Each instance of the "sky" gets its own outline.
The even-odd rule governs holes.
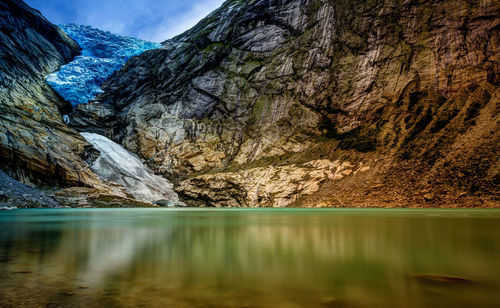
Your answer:
[[[28,5],[40,11],[50,21],[55,24],[62,24],[73,23],[87,25],[117,34],[135,37],[155,42],[161,42],[187,30],[211,12],[221,6],[224,0],[24,0]]]

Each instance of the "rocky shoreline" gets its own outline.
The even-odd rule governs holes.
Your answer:
[[[0,208],[8,209],[11,208],[38,208],[47,207],[52,208],[61,207],[61,205],[53,198],[46,193],[36,188],[28,186],[16,180],[9,176],[4,172],[0,170]]]

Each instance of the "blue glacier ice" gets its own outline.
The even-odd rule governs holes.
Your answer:
[[[146,41],[134,38],[117,35],[87,26],[70,24],[60,26],[60,28],[79,44],[82,49],[81,55],[76,57],[73,61],[66,65],[62,66],[60,70],[47,76],[46,80],[49,85],[59,93],[62,97],[73,105],[85,103],[94,98],[99,93],[103,91],[100,88],[101,84],[115,71],[121,68],[129,58],[151,49],[160,48],[161,44]]]

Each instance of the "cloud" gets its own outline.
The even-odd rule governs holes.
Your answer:
[[[192,0],[188,1],[172,0],[83,0],[26,0],[27,4],[41,11],[44,16],[54,23],[59,24],[74,23],[88,25],[122,35],[132,36],[156,42],[160,42],[182,33],[193,26],[212,11],[221,6],[224,0]]]
[[[222,0],[213,0],[209,1],[205,1],[196,3],[187,11],[186,11],[172,19],[158,25],[149,36],[152,41],[159,42],[169,39],[191,28],[195,25],[202,19],[216,9],[221,6],[224,1]]]

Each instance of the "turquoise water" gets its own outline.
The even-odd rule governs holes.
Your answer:
[[[0,212],[0,306],[23,307],[270,307],[500,307],[500,210],[431,210],[255,209],[93,209],[73,210],[25,210]]]

